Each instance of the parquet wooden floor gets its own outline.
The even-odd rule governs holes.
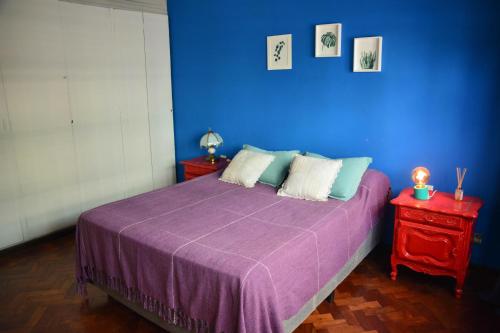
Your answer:
[[[396,282],[389,279],[389,259],[387,251],[378,248],[338,287],[333,304],[323,302],[309,318],[294,333],[316,332],[320,333],[393,332],[500,332],[499,316],[492,306],[480,300],[479,292],[491,290],[497,273],[473,268],[467,282],[463,299],[457,301],[453,296],[453,283],[452,279],[426,276],[402,268]],[[73,266],[74,262],[74,232],[51,239],[37,242],[0,253],[0,332],[124,332],[164,332],[93,287],[89,287],[89,301],[85,302],[75,294]]]

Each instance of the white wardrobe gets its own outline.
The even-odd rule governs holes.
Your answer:
[[[100,205],[175,183],[175,161],[169,51],[168,19],[166,15],[84,5],[54,0],[0,0],[0,249],[47,234],[75,223],[81,212]]]

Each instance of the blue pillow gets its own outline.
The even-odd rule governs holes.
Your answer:
[[[356,194],[363,175],[372,161],[372,157],[358,157],[354,158],[342,158],[342,166],[333,185],[329,196],[333,198],[345,201],[349,200]],[[324,156],[317,154],[306,152],[306,156],[325,158]]]
[[[245,149],[262,153],[270,154],[275,156],[275,158],[260,177],[259,182],[270,185],[276,187],[280,186],[283,182],[287,175],[291,163],[296,155],[301,152],[297,150],[287,151],[268,151],[246,144],[242,146]]]

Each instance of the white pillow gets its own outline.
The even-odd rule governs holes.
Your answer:
[[[268,154],[242,149],[237,154],[226,168],[219,180],[226,182],[241,185],[248,188],[253,188],[261,175],[271,163],[275,159],[275,155]]]
[[[289,174],[282,187],[278,192],[279,196],[291,197],[301,199],[319,201],[327,201],[335,180],[342,166],[342,160],[329,160],[313,157],[297,155],[291,164]]]

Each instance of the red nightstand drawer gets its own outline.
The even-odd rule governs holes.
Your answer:
[[[185,172],[184,177],[184,179],[185,181],[190,180],[194,178],[201,176],[199,175],[192,174]]]
[[[417,223],[401,220],[399,226],[399,230],[396,240],[399,246],[397,248],[397,255],[400,259],[412,261],[429,265],[442,269],[452,270],[456,268],[457,264],[457,256],[460,251],[459,247],[462,234],[461,232],[444,229],[435,227],[423,226]]]
[[[181,163],[184,167],[184,180],[190,180],[194,178],[212,173],[225,168],[229,164],[229,160],[220,158],[213,164],[206,160],[206,157],[202,156],[202,157],[195,158],[191,160],[181,161]]]
[[[185,170],[187,174],[188,173],[194,176],[200,176],[204,175],[217,171],[217,169],[215,168],[203,168],[195,166],[185,166]]]
[[[464,228],[464,221],[460,217],[456,216],[448,215],[437,213],[432,212],[424,210],[415,209],[404,207],[400,207],[400,218],[414,221],[423,222],[427,224],[439,226],[461,230]]]

